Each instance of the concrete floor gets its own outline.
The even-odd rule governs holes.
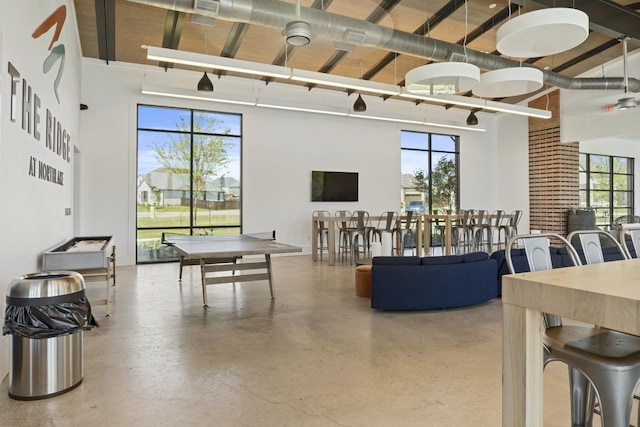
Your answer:
[[[178,265],[170,264],[119,267],[111,317],[105,318],[105,306],[93,307],[101,328],[84,333],[84,381],[77,389],[53,398],[27,402],[11,400],[7,395],[8,377],[2,383],[0,398],[0,426],[456,426],[501,426],[501,300],[465,309],[418,312],[384,312],[371,310],[368,299],[354,296],[354,267],[312,262],[310,256],[290,256],[273,258],[276,299],[270,300],[267,282],[216,285],[208,287],[209,309],[203,309],[198,267],[187,267],[182,285],[178,281]],[[566,426],[570,423],[566,367],[556,362],[545,370],[545,426]],[[91,293],[102,287],[99,283],[88,283]]]

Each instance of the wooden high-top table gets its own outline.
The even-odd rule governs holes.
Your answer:
[[[454,220],[462,219],[464,215],[452,214],[426,214],[417,216],[416,235],[416,251],[419,256],[423,256],[423,246],[425,249],[425,255],[429,255],[430,243],[430,233],[431,229],[430,225],[430,221],[435,220],[444,220],[445,226],[443,238],[445,251],[445,255],[451,255],[451,246],[452,224]]]
[[[502,298],[503,306],[503,414],[502,427],[542,427],[543,369],[543,338],[544,326],[542,316],[544,312],[640,336],[640,260],[634,259],[598,264],[503,276]]]
[[[426,214],[417,216],[416,237],[416,246],[418,256],[429,255],[430,249],[430,234],[431,230],[430,223],[433,220],[443,220],[445,225],[443,238],[444,244],[444,255],[451,255],[451,249],[452,225],[455,220],[463,219],[463,215],[459,214]],[[506,218],[512,221],[513,215],[509,214],[505,214],[504,218]],[[487,221],[490,222],[496,217],[491,214],[488,217]],[[477,220],[477,215],[471,215],[470,220]]]

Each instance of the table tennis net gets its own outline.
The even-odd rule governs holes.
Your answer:
[[[162,243],[167,244],[178,241],[235,241],[245,239],[252,239],[272,241],[276,240],[276,230],[271,231],[257,233],[218,235],[189,235],[167,232],[162,232]]]

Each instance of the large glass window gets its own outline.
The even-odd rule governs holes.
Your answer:
[[[614,219],[620,216],[634,214],[634,159],[604,155],[580,153],[579,173],[580,185],[579,191],[580,197],[580,207],[593,209],[596,214],[596,224],[603,228],[611,226]]]
[[[161,236],[163,232],[191,235],[196,234],[237,234],[241,232],[241,115],[186,109],[140,105],[138,110],[137,237],[137,263],[164,261],[178,259],[173,250],[161,244]]]
[[[424,206],[424,213],[448,213],[457,211],[459,204],[459,137],[457,136],[407,131],[401,131],[401,201],[404,208],[411,210],[418,210]],[[436,235],[432,231],[431,236]]]

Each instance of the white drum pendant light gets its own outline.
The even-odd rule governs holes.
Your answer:
[[[570,50],[585,41],[589,33],[589,19],[587,14],[577,9],[567,8],[558,8],[554,7],[532,11],[512,18],[497,30],[497,50],[504,55],[519,58],[533,58],[547,56]]]
[[[480,83],[472,89],[473,94],[480,97],[493,98],[514,96],[521,95],[535,91],[539,89],[543,86],[543,72],[537,68],[527,67],[513,67],[490,71],[482,74],[480,78]]]
[[[480,80],[480,69],[476,66],[472,64],[460,62],[444,62],[423,65],[410,70],[405,77],[405,85],[408,92],[416,94],[438,95],[462,93],[471,90]]]

